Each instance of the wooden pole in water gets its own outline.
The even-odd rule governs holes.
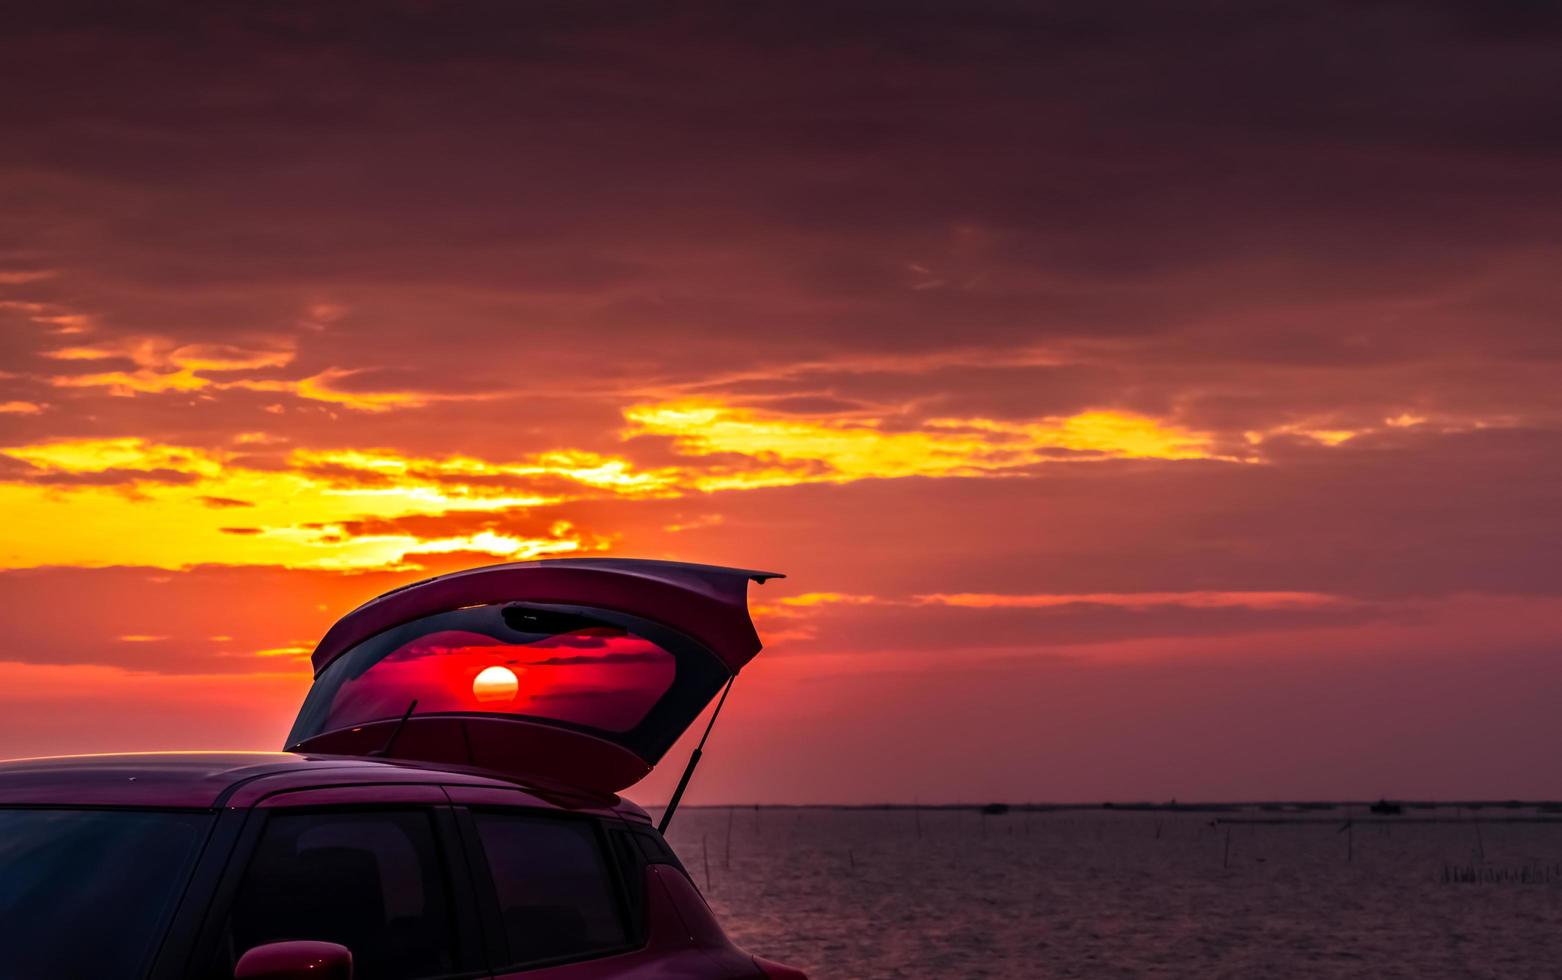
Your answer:
[[[708,848],[708,835],[702,835],[702,851],[707,891],[711,891],[711,878]]]

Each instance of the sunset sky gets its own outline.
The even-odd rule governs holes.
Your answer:
[[[335,618],[390,586],[473,564],[570,554],[660,557],[785,571],[750,596],[767,649],[737,683],[690,800],[754,802],[1562,796],[1562,179],[1562,16],[1530,3],[1097,4],[412,4],[210,3],[176,14],[51,3],[8,15],[0,61],[0,757],[110,750],[279,746],[309,679],[308,652]],[[660,773],[629,795],[658,803],[675,773]]]

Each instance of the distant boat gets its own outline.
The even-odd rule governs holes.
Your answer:
[[[1010,805],[1003,803],[990,803],[981,808],[982,815],[1000,815],[1007,814],[1011,809]]]
[[[1369,806],[1369,811],[1374,814],[1381,815],[1398,815],[1403,813],[1403,808],[1400,804],[1388,801],[1385,799],[1380,799],[1379,801]]]

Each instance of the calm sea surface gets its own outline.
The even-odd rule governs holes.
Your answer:
[[[1562,823],[1519,823],[1481,822],[1417,823],[1413,813],[1340,832],[1342,813],[1321,813],[1319,824],[1211,824],[1212,819],[1273,817],[1259,811],[1219,814],[1071,811],[982,815],[975,811],[878,811],[692,808],[679,813],[669,837],[735,939],[751,951],[806,968],[813,978],[1418,978],[1562,978]],[[1469,871],[1496,881],[1444,880]]]

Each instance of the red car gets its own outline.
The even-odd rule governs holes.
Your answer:
[[[746,608],[747,583],[770,573],[661,562],[602,559],[545,561],[488,567],[435,578],[382,595],[337,622],[312,655],[316,677],[282,753],[158,754],[43,759],[0,764],[0,976],[9,980],[92,978],[360,978],[364,980],[513,976],[545,980],[801,978],[800,972],[755,958],[732,945],[646,811],[616,794],[645,776],[761,647]],[[693,771],[695,751],[667,816]]]

